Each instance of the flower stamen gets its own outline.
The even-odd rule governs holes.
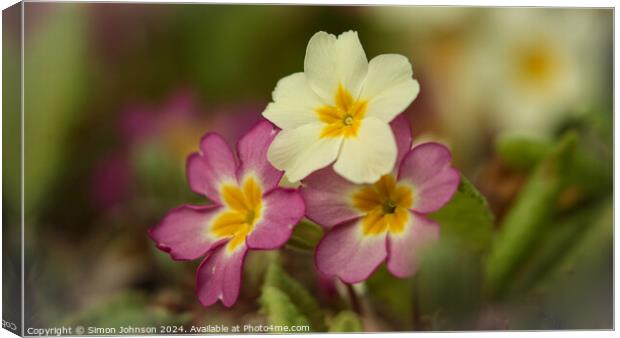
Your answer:
[[[245,218],[246,224],[254,224],[254,219],[255,221],[256,214],[254,210],[249,210],[246,215],[246,220]]]
[[[343,124],[347,126],[351,126],[353,124],[353,120],[354,121],[352,116],[348,115],[347,115],[343,121]]]
[[[388,199],[383,204],[383,212],[386,214],[393,214],[395,211],[397,206],[393,201]]]

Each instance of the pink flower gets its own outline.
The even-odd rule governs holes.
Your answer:
[[[305,204],[298,190],[277,188],[282,173],[268,163],[266,156],[268,147],[278,132],[269,122],[260,121],[237,142],[237,159],[220,134],[208,133],[201,139],[200,152],[191,154],[187,161],[187,177],[192,191],[205,196],[212,201],[212,205],[202,206],[184,205],[170,211],[160,224],[151,229],[149,233],[160,249],[167,252],[176,260],[191,260],[206,256],[197,270],[197,296],[204,306],[212,305],[219,300],[227,307],[232,306],[238,297],[241,281],[243,261],[249,249],[265,250],[281,247],[290,238],[293,228],[305,214]]]
[[[120,142],[119,147],[113,150],[94,166],[90,184],[91,203],[100,211],[106,211],[112,208],[127,205],[128,200],[135,196],[134,178],[139,176],[138,170],[135,166],[135,158],[149,142],[161,142],[163,146],[163,151],[172,161],[184,159],[189,153],[195,149],[195,144],[189,144],[186,140],[194,136],[199,137],[202,132],[200,128],[204,123],[199,112],[196,96],[190,89],[180,89],[173,92],[161,105],[153,105],[142,103],[135,103],[130,105],[121,112],[115,135]]]
[[[417,268],[419,253],[422,248],[439,237],[439,226],[424,215],[437,210],[449,201],[456,190],[460,180],[459,172],[450,166],[451,154],[447,148],[437,143],[423,143],[411,149],[412,141],[410,125],[405,116],[400,116],[390,123],[398,148],[396,165],[393,173],[385,175],[373,184],[356,185],[342,178],[330,168],[319,170],[303,180],[302,194],[307,204],[306,216],[326,229],[327,233],[317,246],[315,262],[319,271],[328,276],[335,276],[347,283],[356,283],[367,279],[383,261],[387,261],[387,269],[399,278],[413,275]]]

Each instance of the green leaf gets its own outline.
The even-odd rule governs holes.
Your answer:
[[[287,248],[302,252],[313,253],[314,249],[320,240],[323,235],[323,231],[321,227],[311,222],[304,220],[295,226],[293,233],[286,245]]]
[[[278,264],[272,263],[268,268],[263,288],[263,295],[266,288],[274,288],[283,293],[300,314],[307,318],[311,324],[311,328],[315,331],[325,331],[325,326],[323,313],[314,297],[300,284],[285,273]]]
[[[447,239],[441,238],[438,244],[425,251],[418,271],[413,281],[413,300],[417,302],[419,311],[418,317],[424,316],[432,318],[432,330],[440,330],[473,329],[472,325],[480,307],[482,290],[481,257],[473,252],[468,250],[459,242]]]
[[[581,138],[575,149],[575,153],[565,174],[569,182],[579,188],[579,191],[583,197],[596,197],[605,194],[611,195],[613,191],[613,155],[606,152],[590,142]]]
[[[591,228],[594,220],[600,218],[600,215],[605,213],[609,207],[607,201],[596,205],[580,208],[562,215],[558,215],[554,225],[551,227],[546,227],[542,233],[540,243],[545,243],[534,248],[524,265],[512,279],[509,292],[516,293],[523,293],[547,277],[558,266],[568,257],[572,255],[574,250],[579,247],[580,243]]]
[[[384,264],[374,272],[366,282],[367,291],[374,308],[383,313],[387,314],[390,319],[395,319],[402,324],[410,324],[413,313],[413,303],[412,285],[410,280],[394,277],[386,268]]]
[[[520,295],[513,300],[512,306],[510,329],[608,329],[613,329],[613,203],[611,197],[573,215],[576,220],[574,225],[580,228],[572,241],[546,270],[534,287],[527,290],[515,290]],[[572,226],[571,224],[564,222],[556,227]],[[546,236],[545,240],[552,239]],[[550,243],[552,247],[557,245]]]
[[[595,214],[590,216],[575,242],[545,279],[540,282],[535,289],[535,295],[538,299],[542,299],[548,313],[552,313],[561,319],[565,329],[613,329],[613,279],[613,204],[611,197],[594,208]]]
[[[494,217],[485,198],[482,195],[465,176],[461,176],[461,181],[457,191],[449,203],[440,210],[430,215],[429,218],[435,220],[440,224],[441,238],[446,240],[458,242],[464,246],[464,248],[476,253],[484,253],[489,250],[492,242]]]
[[[303,315],[297,306],[293,302],[289,296],[284,292],[274,287],[266,285],[263,288],[260,300],[263,310],[267,316],[269,324],[276,326],[283,326],[310,325],[310,322],[307,317]]]
[[[486,266],[486,290],[490,296],[500,296],[504,290],[505,285],[539,239],[541,233],[551,217],[554,206],[565,182],[563,174],[571,161],[577,140],[575,133],[567,133],[558,143],[543,161],[539,163],[520,193],[512,209],[507,213]]]
[[[281,253],[274,250],[253,250],[248,252],[246,257],[245,266],[243,274],[243,288],[247,294],[252,294],[257,296],[265,280],[265,277],[270,266],[275,262],[277,262]]]
[[[523,137],[513,136],[506,136],[498,139],[496,146],[496,152],[505,163],[511,167],[519,169],[531,169],[543,159],[552,148],[553,146],[550,142],[543,140],[537,140]]]
[[[340,311],[332,320],[329,327],[329,332],[364,332],[360,318],[353,312],[349,311]]]

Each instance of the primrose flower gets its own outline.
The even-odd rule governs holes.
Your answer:
[[[192,190],[209,198],[214,203],[206,206],[184,205],[170,211],[160,224],[150,230],[150,235],[160,249],[167,252],[176,260],[191,260],[206,256],[198,268],[196,289],[200,302],[206,307],[220,300],[227,308],[235,303],[239,293],[243,263],[248,249],[274,249],[283,245],[290,238],[294,225],[304,216],[305,204],[298,190],[277,188],[277,185],[283,174],[268,163],[266,156],[268,147],[278,131],[269,122],[261,121],[237,142],[237,160],[220,134],[208,133],[202,138],[199,153],[194,153],[187,159],[187,177]]]
[[[339,175],[355,183],[372,183],[393,169],[397,153],[395,141],[389,123],[413,101],[419,92],[419,83],[413,79],[411,65],[405,56],[393,54],[379,55],[368,62],[356,32],[349,31],[337,36],[321,32],[316,33],[309,41],[304,62],[304,71],[280,79],[273,93],[273,101],[266,108],[262,115],[283,130],[275,139],[268,152],[269,161],[277,168],[283,170],[289,181],[297,181],[335,161],[333,168]]]
[[[437,143],[423,143],[411,149],[411,131],[407,119],[402,115],[390,123],[398,146],[397,165],[393,172],[382,176],[372,184],[355,185],[335,174],[331,168],[322,169],[302,180],[302,193],[307,205],[307,217],[325,228],[327,232],[316,248],[315,262],[319,271],[328,276],[336,276],[346,283],[355,283],[365,280],[386,259],[388,271],[399,277],[406,277],[415,273],[420,249],[439,238],[439,227],[437,223],[426,218],[425,214],[438,210],[449,201],[456,190],[460,180],[459,172],[450,166],[451,154],[447,148]]]
[[[563,11],[540,11],[522,8],[490,10],[489,18],[483,28],[486,32],[468,49],[473,58],[465,66],[476,70],[469,73],[473,78],[465,78],[466,86],[482,89],[477,93],[482,103],[489,106],[483,108],[493,113],[484,117],[486,122],[502,134],[544,138],[552,137],[557,129],[568,120],[583,113],[591,105],[604,97],[605,89],[609,82],[608,59],[610,54],[606,48],[612,32],[613,16],[608,12],[597,10]]]

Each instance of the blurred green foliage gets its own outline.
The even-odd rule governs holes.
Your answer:
[[[262,292],[261,299],[262,308],[267,316],[268,323],[275,326],[287,326],[291,327],[296,326],[305,326],[310,325],[309,321],[294,304],[291,299],[286,293],[274,287],[268,286],[264,286]]]
[[[494,219],[486,200],[466,177],[462,176],[458,189],[451,201],[439,211],[429,216],[440,224],[441,231],[439,243],[427,251],[423,257],[420,269],[413,282],[415,302],[419,303],[418,318],[423,313],[431,323],[431,329],[440,329],[473,328],[471,323],[476,314],[481,302],[481,265],[485,256],[490,250],[493,238],[493,225]]]
[[[285,273],[277,263],[272,263],[269,267],[265,279],[261,300],[264,310],[267,314],[270,322],[275,325],[293,325],[294,322],[303,321],[308,321],[311,325],[313,331],[325,331],[324,317],[323,313],[313,296],[300,284]],[[280,312],[286,308],[291,308],[296,309],[290,317],[285,316]]]
[[[363,330],[362,324],[360,318],[354,312],[348,311],[342,311],[335,316],[331,321],[329,328],[329,332],[362,332]]]
[[[500,294],[505,284],[509,280],[515,269],[530,252],[532,248],[540,238],[539,234],[544,228],[544,224],[550,221],[551,212],[564,183],[563,174],[574,153],[576,141],[576,134],[570,133],[564,137],[544,161],[540,163],[536,170],[529,179],[515,204],[506,217],[503,223],[487,265],[487,290],[491,295]]]
[[[505,163],[511,167],[528,170],[535,166],[550,150],[552,146],[549,141],[543,140],[537,140],[529,138],[516,136],[505,136],[497,140],[496,151]]]
[[[102,328],[118,328],[122,326],[129,327],[144,327],[164,325],[180,325],[189,322],[191,318],[190,313],[182,314],[174,314],[164,308],[158,307],[152,307],[148,305],[149,301],[147,294],[129,291],[130,292],[120,293],[70,318],[66,319],[65,325],[75,325],[90,326]]]
[[[21,77],[21,69],[22,63],[20,54],[21,48],[14,48],[19,42],[19,31],[11,32],[6,32],[3,37],[3,51],[2,55],[3,71],[2,79],[3,83],[2,124],[2,143],[3,161],[2,165],[3,175],[3,208],[11,209],[5,213],[17,213],[21,200],[21,139],[22,135],[21,128],[21,88],[22,84]],[[9,16],[5,15],[5,29],[10,28]],[[14,25],[20,24],[16,17],[13,13]]]
[[[388,316],[385,316],[397,324],[407,329],[412,329],[414,324],[412,322],[414,311],[414,303],[412,283],[410,280],[400,279],[391,274],[383,264],[381,267],[374,272],[366,282],[367,290],[372,306]]]
[[[47,202],[47,196],[55,196],[54,191],[49,190],[59,172],[65,169],[68,164],[80,160],[65,153],[69,146],[67,136],[70,130],[76,126],[76,119],[83,117],[83,112],[78,109],[83,102],[83,95],[87,84],[85,75],[88,57],[85,29],[86,23],[84,9],[79,6],[56,6],[50,10],[50,16],[44,20],[44,27],[35,27],[36,34],[25,34],[24,78],[24,154],[25,158],[24,177],[24,194],[26,213],[34,223],[41,202]]]

